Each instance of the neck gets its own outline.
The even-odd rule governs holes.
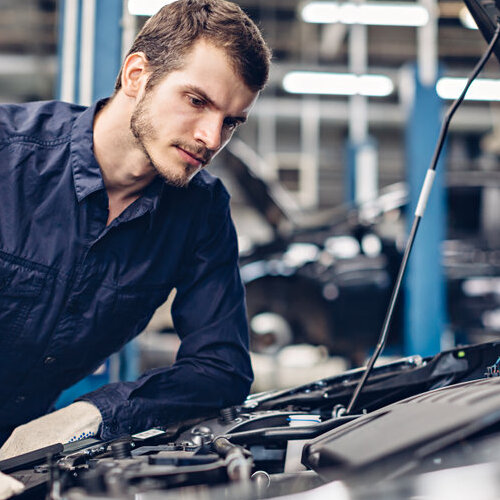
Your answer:
[[[140,196],[142,192],[156,177],[156,173],[145,156],[137,145],[129,126],[133,103],[119,92],[98,112],[94,121],[94,154],[100,166],[109,201],[109,211],[108,224]]]
[[[109,196],[120,199],[137,198],[146,186],[156,177],[156,173],[143,153],[138,147],[129,125],[132,112],[132,103],[119,92],[98,112],[94,121],[94,153],[101,169],[105,186]]]

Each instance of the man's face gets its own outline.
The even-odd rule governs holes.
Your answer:
[[[153,167],[168,183],[178,186],[185,186],[197,172],[207,165],[214,156],[227,144],[238,125],[244,122],[258,94],[249,89],[232,67],[224,51],[203,40],[198,40],[187,55],[182,69],[169,73],[150,90],[145,92],[139,100],[132,115],[130,126],[139,146]]]

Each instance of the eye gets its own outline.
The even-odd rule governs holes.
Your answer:
[[[224,125],[227,129],[231,130],[235,130],[240,124],[240,121],[236,119],[230,118],[226,118],[224,121]]]
[[[205,102],[204,100],[199,98],[195,96],[188,96],[189,101],[192,106],[195,107],[199,108],[204,106]]]

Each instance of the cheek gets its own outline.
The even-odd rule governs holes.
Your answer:
[[[152,121],[156,128],[165,133],[172,130],[172,133],[181,132],[186,129],[188,129],[194,118],[189,110],[179,104],[165,103],[164,105],[152,106]]]

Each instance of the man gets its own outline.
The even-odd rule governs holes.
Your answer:
[[[223,0],[180,0],[165,7],[145,24],[125,59],[112,98],[88,108],[57,102],[0,106],[0,344],[3,360],[0,370],[0,432],[5,443],[0,450],[0,460],[56,442],[66,442],[93,435],[109,439],[177,421],[240,402],[246,397],[252,380],[242,284],[238,275],[236,234],[230,218],[227,192],[219,181],[202,170],[227,143],[238,126],[244,122],[268,76],[270,53],[257,28],[236,4]],[[171,314],[182,341],[175,365],[144,374],[138,381],[107,385],[63,409],[48,414],[61,391],[97,368],[104,359],[141,331],[174,287],[178,290]]]

